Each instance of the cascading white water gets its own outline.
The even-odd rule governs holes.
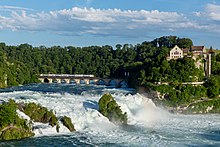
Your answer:
[[[117,145],[138,146],[152,145],[157,146],[175,146],[179,144],[184,145],[195,145],[199,144],[204,145],[217,145],[219,140],[212,140],[205,138],[205,133],[220,128],[219,115],[183,115],[171,114],[164,110],[155,106],[151,100],[140,94],[124,94],[123,90],[113,89],[109,90],[105,88],[102,92],[96,93],[89,91],[84,91],[80,95],[69,92],[50,92],[24,91],[6,92],[0,93],[0,99],[3,100],[13,99],[17,102],[33,102],[38,103],[49,109],[53,109],[58,117],[66,115],[66,116],[70,117],[78,133],[86,134],[88,138],[87,142],[92,144],[113,143]],[[117,103],[120,105],[123,112],[127,112],[128,116],[128,121],[129,127],[125,129],[116,126],[98,112],[98,101],[104,92],[111,92]],[[75,133],[70,133],[68,129],[61,125],[60,133],[56,133],[56,129],[44,124],[35,123],[36,128],[35,132],[37,136],[65,134],[77,134]]]
[[[6,100],[10,97],[18,102],[33,102],[38,103],[45,107],[54,111],[58,117],[66,115],[71,118],[74,124],[77,131],[80,131],[86,129],[90,129],[94,130],[97,129],[101,131],[103,129],[111,129],[111,127],[117,127],[108,120],[108,119],[98,112],[98,102],[101,96],[102,95],[89,95],[87,92],[82,95],[78,95],[66,93],[62,94],[58,93],[42,93],[29,91],[25,91],[21,92],[1,93],[0,95],[1,99]],[[149,99],[139,94],[131,95],[125,95],[121,93],[117,94],[113,94],[113,96],[119,105],[120,105],[123,112],[127,112],[128,116],[128,124],[132,125],[136,125],[140,124],[148,126],[152,125],[152,123],[155,123],[164,118],[165,116],[168,117],[168,113],[156,107],[153,102]],[[42,124],[35,123],[38,127],[42,126],[41,131],[42,134],[49,134],[57,132],[55,128],[49,127],[52,130],[50,130]],[[69,131],[62,128],[64,127],[61,128],[61,132]]]
[[[149,99],[143,95],[136,93],[138,94],[132,95],[123,95],[115,96],[116,101],[118,102],[124,112],[127,112],[129,121],[127,122],[130,124],[137,125],[139,124],[147,126],[145,127],[150,127],[161,121],[169,118],[170,116],[170,115],[167,111],[163,110],[160,108],[156,107],[152,100],[150,99]]]

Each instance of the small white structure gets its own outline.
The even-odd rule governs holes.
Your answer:
[[[168,60],[174,59],[183,58],[183,53],[182,49],[180,49],[176,44],[172,50],[171,48],[170,55],[168,58]]]

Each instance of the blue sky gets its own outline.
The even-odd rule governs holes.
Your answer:
[[[4,42],[9,45],[18,45],[23,43],[27,43],[36,46],[44,45],[49,47],[55,45],[66,46],[70,45],[75,46],[106,45],[112,45],[113,47],[117,44],[126,44],[124,43],[135,44],[145,41],[150,41],[158,37],[164,36],[175,35],[181,38],[185,37],[193,39],[194,45],[204,45],[209,48],[212,44],[212,47],[220,49],[220,2],[216,0],[186,0],[182,1],[178,0],[40,0],[36,1],[32,0],[0,0],[0,42]]]

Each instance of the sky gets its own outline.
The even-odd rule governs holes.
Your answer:
[[[194,45],[204,45],[208,48],[211,46],[216,49],[220,49],[220,0],[155,0],[0,0],[0,42],[4,42],[8,45],[17,45],[25,43],[35,46],[44,46],[48,47],[57,45],[62,46],[89,46],[96,45],[100,46],[105,45],[110,45],[114,47],[117,44],[133,44],[133,45],[147,41],[151,41],[156,38],[164,36],[177,36],[181,38],[189,38],[193,40]]]

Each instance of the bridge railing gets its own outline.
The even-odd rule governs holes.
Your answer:
[[[94,75],[90,74],[40,74],[40,77],[73,77],[71,78],[78,77],[87,78],[91,78],[96,77]]]

